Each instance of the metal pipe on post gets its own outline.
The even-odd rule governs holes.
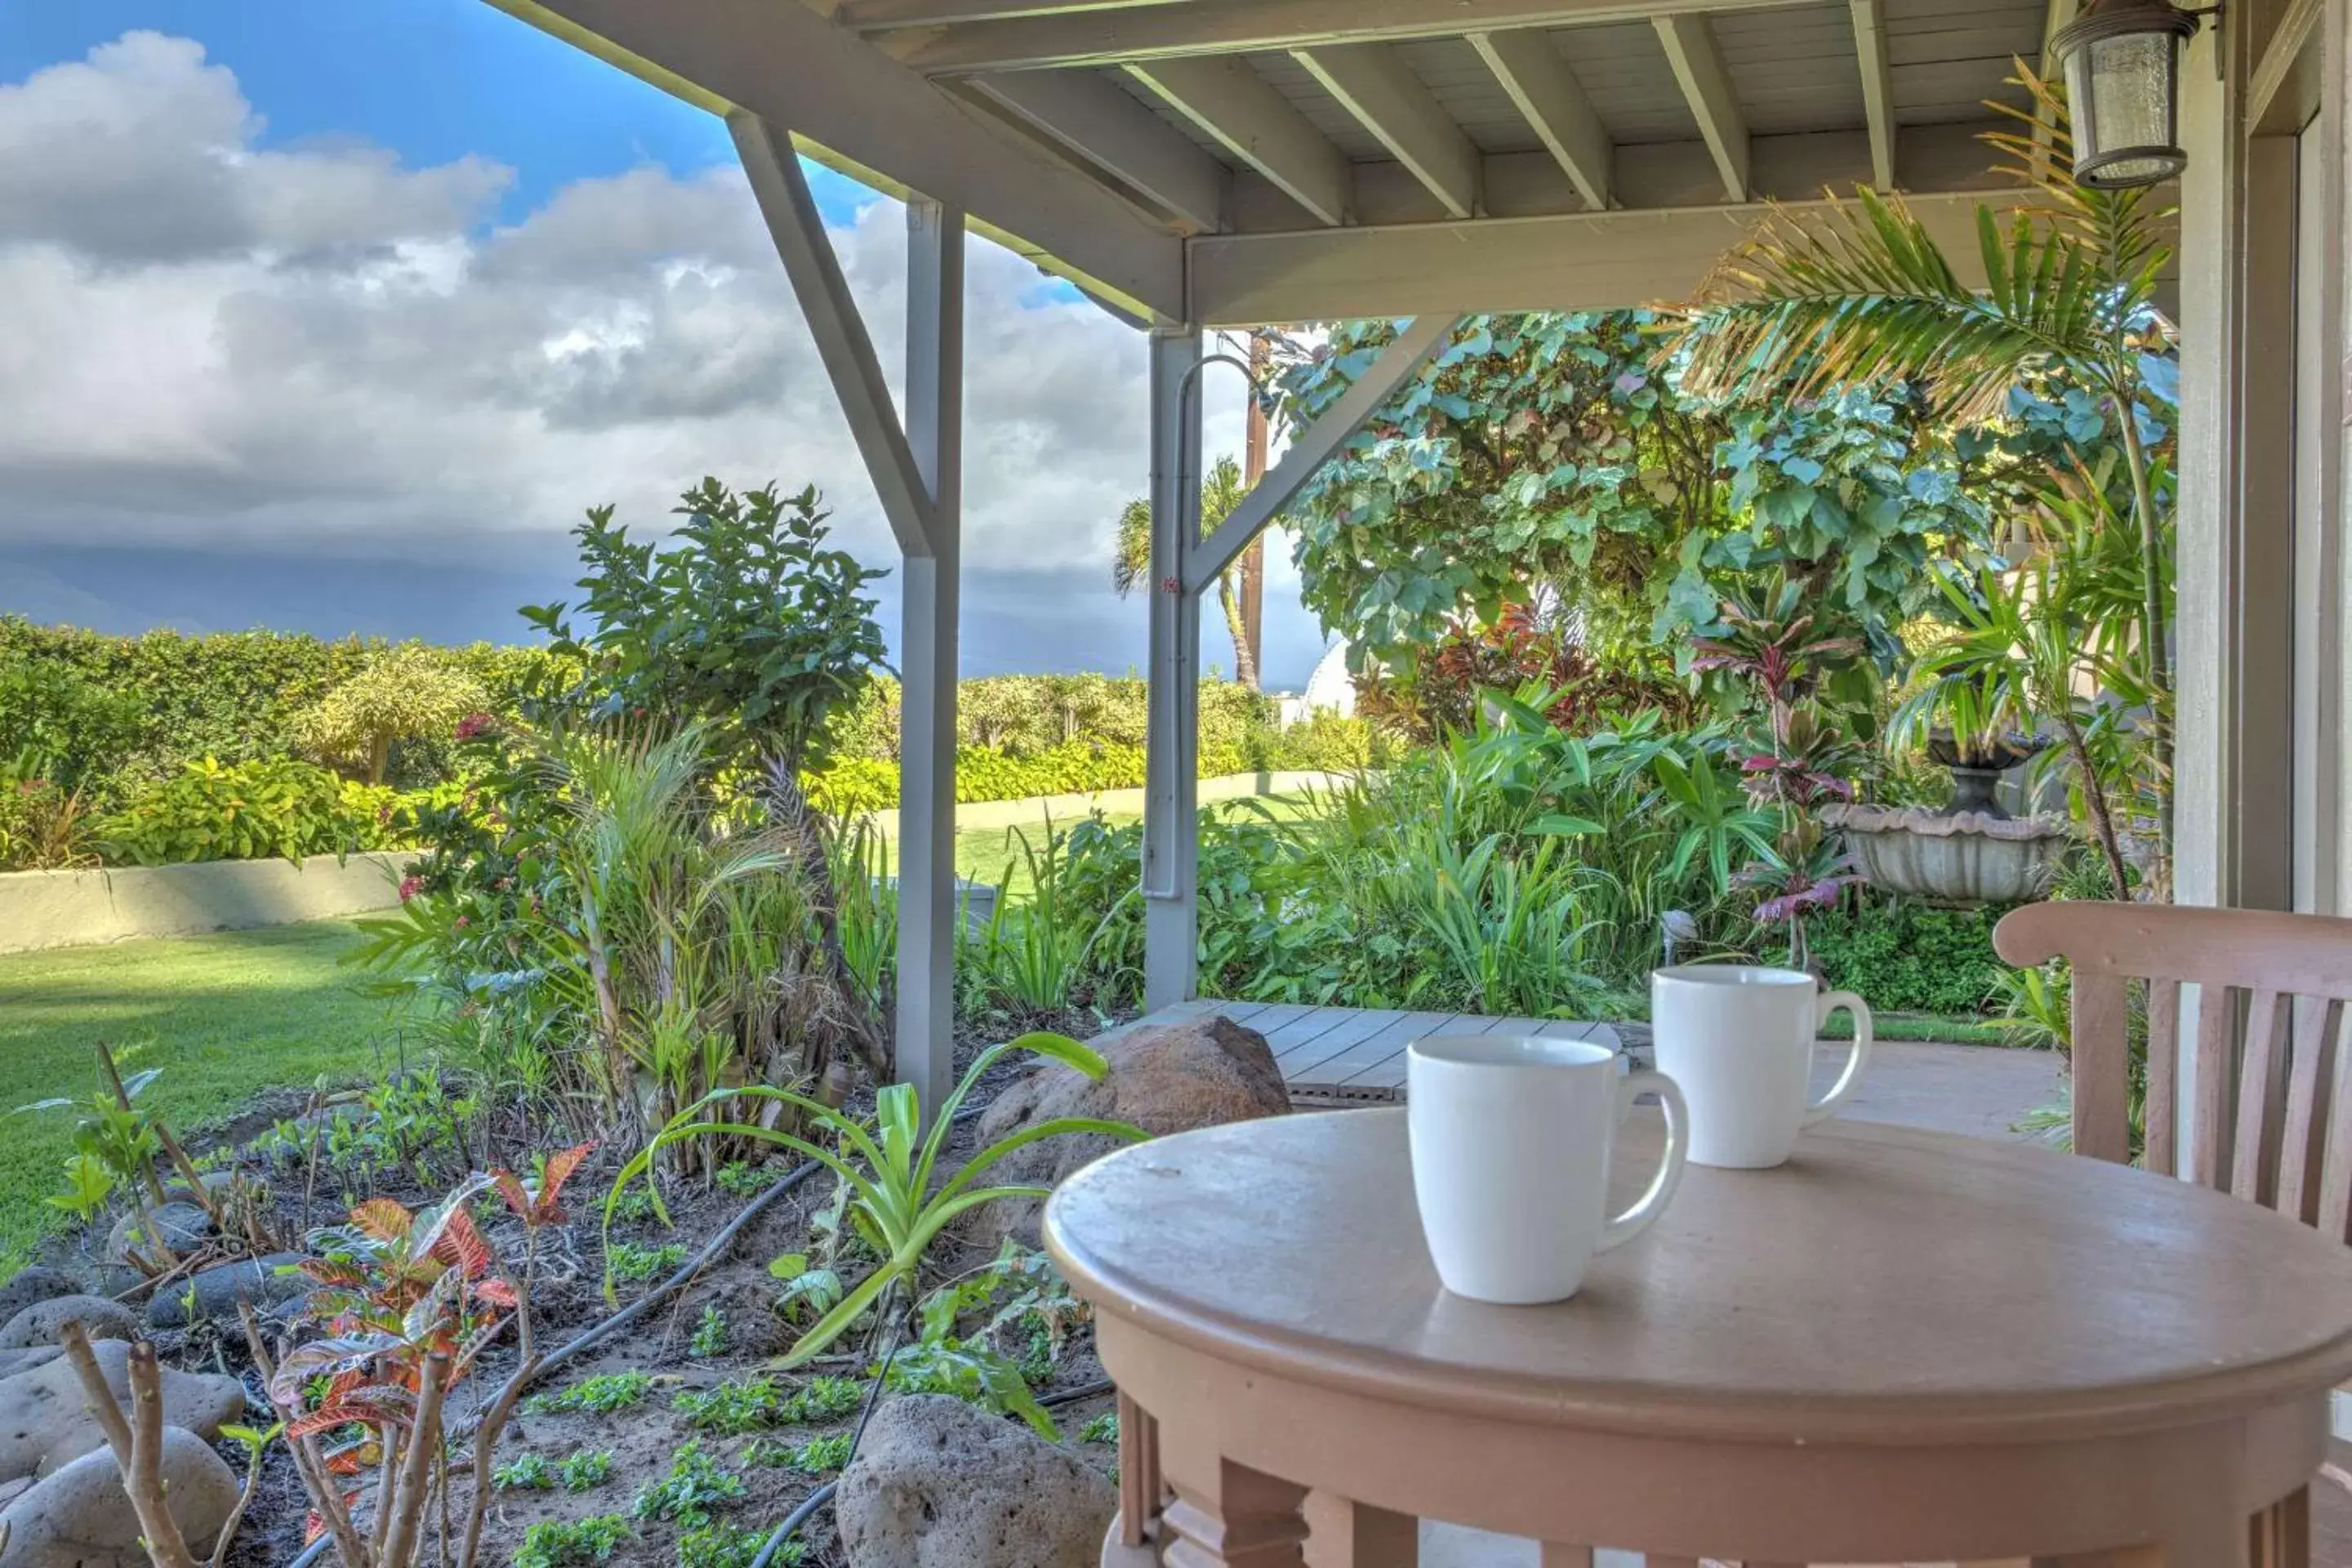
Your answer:
[[[964,214],[953,206],[917,198],[908,202],[905,434],[930,507],[923,551],[907,550],[902,571],[900,799],[896,1057],[899,1079],[915,1085],[927,1123],[951,1089],[953,1068],[953,964],[957,908],[954,854],[963,357]]]
[[[1197,779],[1200,595],[1187,587],[1186,558],[1198,544],[1202,408],[1191,384],[1202,355],[1198,328],[1154,331],[1150,338],[1150,502],[1152,517],[1146,797],[1142,883],[1146,914],[1145,1005],[1154,1011],[1191,998],[1195,988],[1197,947]]]

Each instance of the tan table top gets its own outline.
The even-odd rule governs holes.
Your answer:
[[[1691,1168],[1672,1207],[1648,1234],[1599,1258],[1580,1295],[1555,1307],[1495,1307],[1452,1298],[1438,1286],[1418,1226],[1402,1110],[1293,1115],[1171,1137],[1118,1152],[1070,1178],[1046,1209],[1047,1246],[1077,1291],[1157,1337],[1284,1376],[1392,1401],[1520,1421],[1685,1437],[1886,1443],[2046,1437],[2168,1427],[2330,1387],[2352,1373],[2352,1250],[2288,1218],[2189,1184],[2042,1148],[1845,1120],[1810,1131],[1789,1165],[1764,1173]],[[1646,1114],[1629,1126],[1617,1169],[1622,1186],[1647,1177],[1658,1129]]]

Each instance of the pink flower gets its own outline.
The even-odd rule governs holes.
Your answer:
[[[460,914],[454,922],[455,929],[467,929],[470,924],[470,918]]]
[[[421,879],[415,875],[404,876],[398,886],[398,895],[401,901],[404,903],[413,898],[422,888]]]
[[[497,724],[496,716],[487,711],[477,711],[467,716],[459,721],[456,732],[456,739],[460,742],[471,741]]]

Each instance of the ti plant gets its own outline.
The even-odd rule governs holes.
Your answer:
[[[1769,842],[1749,841],[1756,857],[1734,879],[1759,892],[1756,921],[1788,927],[1790,965],[1802,969],[1810,964],[1805,923],[1810,912],[1831,906],[1853,878],[1849,861],[1819,818],[1823,803],[1853,798],[1849,777],[1858,764],[1856,751],[1826,715],[1825,686],[1864,649],[1861,638],[1843,635],[1807,605],[1803,584],[1783,574],[1759,595],[1738,592],[1720,606],[1718,620],[1693,638],[1695,672],[1721,671],[1745,679],[1762,702],[1766,722],[1739,765],[1748,800],[1777,826]]]
[[[1045,1197],[1048,1189],[1034,1185],[979,1186],[988,1168],[1024,1145],[1064,1134],[1099,1135],[1132,1142],[1146,1135],[1129,1124],[1089,1118],[1057,1118],[1025,1128],[977,1152],[952,1176],[936,1184],[939,1163],[958,1111],[982,1074],[1011,1051],[1027,1052],[1099,1079],[1108,1066],[1099,1053],[1062,1035],[1033,1033],[982,1051],[933,1117],[928,1135],[923,1134],[918,1094],[911,1085],[891,1085],[878,1092],[874,1129],[802,1094],[761,1085],[715,1091],[672,1118],[621,1172],[606,1199],[606,1229],[625,1191],[652,1170],[658,1152],[668,1144],[718,1131],[772,1142],[826,1166],[846,1189],[850,1225],[881,1261],[827,1310],[790,1349],[782,1365],[798,1367],[827,1350],[895,1284],[909,1301],[919,1293],[922,1256],[945,1226],[961,1215],[1008,1197]],[[830,1132],[838,1144],[833,1149],[781,1129],[710,1120],[711,1108],[746,1098],[773,1100],[800,1112],[812,1131]]]

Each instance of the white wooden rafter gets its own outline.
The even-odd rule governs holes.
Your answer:
[[[1106,173],[1192,232],[1210,232],[1223,227],[1232,179],[1228,169],[1109,79],[1089,70],[1016,73],[966,79],[960,84],[1057,144],[1068,155]]]
[[[714,114],[743,111],[789,128],[797,151],[890,195],[918,195],[961,206],[972,227],[1130,316],[1171,321],[1182,315],[1181,237],[1155,224],[1055,151],[958,100],[796,0],[754,5],[728,0],[488,0],[514,16]]]
[[[1613,148],[1609,133],[1568,62],[1541,28],[1475,33],[1469,41],[1589,207],[1601,210],[1612,205]]]
[[[1654,25],[1675,75],[1720,174],[1727,201],[1738,204],[1748,200],[1750,153],[1747,127],[1727,68],[1705,14],[1683,13],[1654,16]]]
[[[1475,215],[1479,205],[1480,153],[1451,115],[1389,44],[1363,43],[1292,51],[1294,58],[1430,191],[1451,217],[1466,218]]]
[[[1325,225],[1339,225],[1348,218],[1352,176],[1346,157],[1306,116],[1240,58],[1216,58],[1151,60],[1129,66],[1129,72]]]
[[[1391,341],[1348,389],[1310,426],[1296,433],[1282,457],[1215,529],[1186,552],[1181,580],[1187,594],[1203,595],[1261,531],[1272,523],[1299,491],[1390,397],[1436,354],[1451,336],[1459,318],[1448,315],[1426,315],[1417,318]]]
[[[1883,193],[1896,189],[1896,130],[1888,50],[1885,0],[1849,0],[1871,149],[1874,185]]]
[[[1289,50],[1352,43],[1456,37],[1474,32],[1646,20],[1659,14],[1764,8],[1787,5],[1787,0],[1192,0],[1187,4],[1096,8],[872,32],[877,43],[915,69],[932,75],[1112,64],[1170,57]]]

